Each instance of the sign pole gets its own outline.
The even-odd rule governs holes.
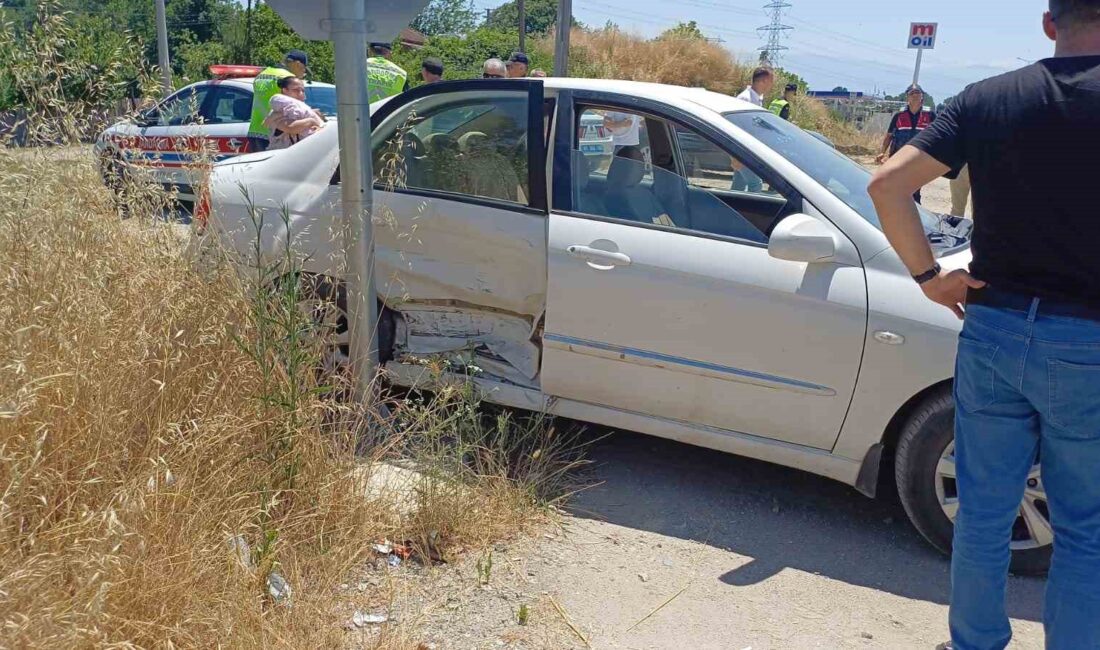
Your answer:
[[[917,50],[916,62],[915,67],[913,79],[913,83],[915,86],[918,82],[921,68],[922,61],[922,57],[924,49],[922,48]]]
[[[338,116],[337,125],[340,150],[341,190],[343,215],[342,232],[345,251],[347,311],[351,362],[356,398],[363,399],[369,397],[378,363],[376,293],[374,283],[374,243],[372,230],[373,186],[370,115],[367,84],[367,35],[366,2],[362,0],[330,0],[330,30],[334,48]]]

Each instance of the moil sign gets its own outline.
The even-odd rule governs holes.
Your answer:
[[[911,23],[908,45],[908,49],[934,49],[938,26],[938,23]]]

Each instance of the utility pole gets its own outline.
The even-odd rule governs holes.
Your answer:
[[[165,97],[172,91],[171,73],[169,60],[168,43],[166,20],[165,0],[155,0],[156,23],[158,42],[158,64],[161,70],[162,80],[162,92]]]
[[[362,0],[329,0],[330,29],[334,50],[338,113],[337,123],[340,159],[343,220],[342,232],[345,252],[347,299],[351,361],[357,398],[364,399],[370,394],[378,362],[377,327],[377,297],[374,281],[374,245],[371,216],[373,207],[373,178],[371,152],[371,128],[367,81],[367,20],[366,3]]]
[[[525,5],[525,0],[517,0],[519,35],[519,50],[525,53],[526,18]]]
[[[568,77],[568,64],[570,33],[572,21],[571,0],[559,0],[556,36],[555,40],[554,71],[555,76],[562,77]]]
[[[248,0],[246,12],[246,27],[245,50],[245,63],[252,63],[251,51],[252,41],[252,22],[253,0]]]

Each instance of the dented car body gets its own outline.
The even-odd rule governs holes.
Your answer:
[[[950,312],[924,300],[882,233],[866,192],[867,172],[812,136],[747,103],[698,89],[601,80],[550,79],[448,82],[418,88],[373,106],[375,276],[380,303],[394,333],[382,354],[390,381],[411,386],[427,379],[418,357],[444,355],[457,373],[473,378],[489,401],[656,435],[804,469],[874,493],[880,467],[903,424],[927,397],[950,388],[959,323]],[[289,246],[307,272],[339,281],[342,274],[337,130],[328,128],[285,151],[247,155],[214,166],[211,231],[241,256],[279,258]],[[968,264],[969,222],[921,212],[944,268]],[[640,129],[616,131],[614,149],[603,156],[580,148],[592,115],[637,114]],[[679,142],[689,140],[694,153],[688,161]]]

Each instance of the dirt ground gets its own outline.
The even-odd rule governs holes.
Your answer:
[[[417,631],[421,647],[441,650],[598,648],[630,650],[840,648],[931,648],[947,638],[948,561],[920,539],[892,494],[871,501],[846,486],[805,473],[637,434],[615,433],[592,448],[591,486],[574,497],[558,525],[531,539],[496,549],[488,586],[479,586],[477,566],[484,556],[421,574],[399,571],[389,578],[399,583],[392,611]],[[1008,606],[1016,636],[1012,648],[1042,648],[1041,608],[1044,580],[1013,577],[1009,582]],[[349,639],[355,647],[381,632],[356,630]],[[530,614],[527,625],[518,625],[517,613],[525,603]]]

